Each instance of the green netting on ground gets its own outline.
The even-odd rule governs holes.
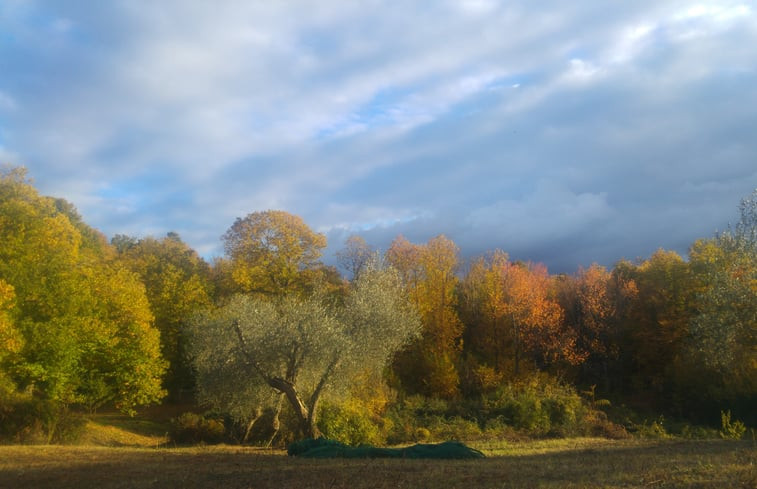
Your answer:
[[[381,448],[368,445],[362,445],[358,447],[351,447],[336,441],[323,438],[317,439],[305,439],[291,444],[288,448],[288,455],[312,458],[390,458],[429,459],[462,459],[481,458],[485,457],[483,453],[467,446],[460,442],[450,441],[437,444],[419,444],[402,448]]]

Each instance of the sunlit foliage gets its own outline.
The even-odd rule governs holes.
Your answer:
[[[160,240],[150,237],[139,239],[118,235],[111,240],[119,251],[119,257],[129,268],[139,276],[146,289],[147,298],[152,312],[155,318],[155,327],[160,331],[161,352],[164,359],[168,361],[169,365],[164,384],[172,399],[179,400],[193,389],[191,369],[186,358],[183,329],[186,322],[198,308],[209,306],[212,301],[212,292],[210,280],[210,267],[198,254],[182,241],[177,233],[169,233],[166,237]]]
[[[228,231],[223,235],[224,249],[231,262],[231,275],[240,292],[267,295],[274,295],[307,288],[311,278],[308,272],[318,267],[322,249],[326,247],[326,236],[312,231],[301,218],[283,211],[268,211],[251,213],[244,218],[238,218]]]
[[[455,293],[459,280],[456,274],[459,264],[459,251],[455,243],[443,236],[437,236],[424,245],[413,244],[400,235],[386,252],[386,260],[399,271],[407,288],[410,299],[419,313],[423,324],[422,337],[396,357],[394,371],[404,389],[412,392],[452,399],[458,396],[460,380],[458,369],[462,347],[463,326],[456,311],[457,297]]]
[[[751,399],[757,399],[757,189],[751,196],[743,200],[740,207],[741,215],[738,224],[712,239],[696,241],[691,250],[691,266],[699,284],[697,298],[698,314],[693,318],[690,351],[694,364],[704,366],[706,375],[713,376],[714,384],[721,389],[707,388],[707,395],[717,397]]]
[[[82,222],[71,205],[62,201],[40,196],[26,179],[24,169],[11,169],[0,176],[0,276],[0,280],[12,287],[15,297],[14,306],[4,314],[11,318],[21,340],[12,340],[19,348],[5,364],[6,371],[18,387],[65,404],[80,404],[93,408],[110,401],[127,412],[137,405],[155,401],[163,396],[159,381],[165,366],[160,356],[158,332],[152,327],[153,317],[146,299],[144,287],[137,277],[113,259],[114,253],[102,236]]]

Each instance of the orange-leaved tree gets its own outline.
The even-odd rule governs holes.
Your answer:
[[[575,338],[561,329],[563,312],[559,305],[551,296],[551,279],[544,264],[506,262],[502,269],[504,289],[502,300],[498,305],[498,312],[508,323],[513,343],[513,371],[516,376],[521,373],[522,361],[525,355],[529,355],[535,365],[543,366],[561,359],[571,361],[581,361],[575,349]]]

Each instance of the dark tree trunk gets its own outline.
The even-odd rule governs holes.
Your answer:
[[[309,409],[300,398],[293,383],[280,378],[271,378],[268,382],[271,386],[281,392],[287,399],[299,421],[300,427],[305,437],[318,438],[322,436],[316,425],[317,399],[316,396],[313,408]]]

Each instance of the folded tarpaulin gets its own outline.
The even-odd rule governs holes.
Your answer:
[[[400,448],[383,448],[366,445],[351,447],[334,440],[321,438],[317,439],[305,439],[291,444],[288,448],[288,455],[312,458],[397,458],[420,459],[461,459],[484,458],[484,454],[457,441],[449,441],[437,444],[421,444]]]

